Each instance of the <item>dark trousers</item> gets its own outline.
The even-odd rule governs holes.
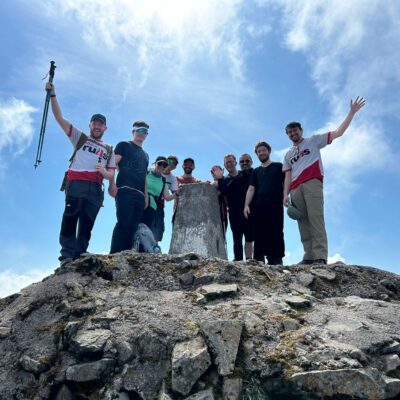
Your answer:
[[[155,240],[158,241],[156,237],[155,230],[157,212],[156,210],[149,206],[144,210],[144,211],[140,222],[145,224],[152,232]]]
[[[103,202],[103,192],[101,187],[97,182],[81,181],[76,180],[67,182],[66,190],[65,207],[62,219],[59,241],[61,246],[61,254],[59,258],[60,261],[67,258],[76,259],[83,253],[87,251],[93,227],[98,213]]]
[[[284,256],[285,250],[284,242],[283,225],[284,216],[283,215],[283,204],[278,202],[274,203],[270,203],[259,205],[251,205],[251,211],[253,224],[254,240],[254,257],[256,260],[264,262],[264,256],[266,256],[269,264],[279,264]]]
[[[253,236],[251,221],[246,219],[243,214],[243,210],[233,210],[229,209],[229,220],[233,237],[234,260],[239,261],[243,260],[243,235],[246,242],[253,242],[254,239]]]
[[[126,250],[131,249],[133,245],[133,238],[143,213],[145,202],[144,195],[136,190],[124,188],[118,190],[115,200],[116,202],[116,210],[117,222],[113,231],[110,254]]]

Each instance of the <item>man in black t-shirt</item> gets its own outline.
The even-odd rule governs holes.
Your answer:
[[[126,141],[118,143],[115,149],[115,160],[119,171],[116,182],[110,182],[109,193],[115,197],[117,221],[113,233],[110,253],[114,253],[132,248],[134,235],[136,231],[144,210],[147,205],[147,188],[146,179],[149,160],[148,154],[142,149],[142,145],[148,134],[149,125],[143,121],[136,121],[133,125],[133,141]]]
[[[243,260],[243,235],[245,238],[245,255],[247,260],[253,258],[253,231],[251,221],[243,216],[243,210],[247,191],[249,184],[249,179],[253,170],[252,167],[252,157],[248,154],[243,154],[240,158],[239,162],[241,170],[235,176],[230,175],[223,177],[223,171],[215,171],[215,176],[218,181],[218,188],[222,194],[226,197],[228,203],[229,219],[230,225],[232,232],[233,241],[234,261],[239,261]],[[227,155],[224,160],[226,165],[227,157],[233,157],[233,155]]]
[[[249,187],[247,191],[244,210],[245,217],[248,218],[251,213],[254,224],[254,259],[264,262],[264,256],[267,256],[268,264],[273,265],[282,264],[284,255],[283,212],[283,191],[284,175],[282,172],[282,163],[270,161],[271,146],[264,141],[256,142],[255,151],[262,165],[255,168],[250,178]]]

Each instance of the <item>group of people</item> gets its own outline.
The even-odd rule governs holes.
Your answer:
[[[290,122],[284,129],[293,146],[287,151],[283,163],[271,161],[271,145],[264,141],[258,141],[254,149],[261,165],[253,169],[253,160],[249,154],[242,154],[239,159],[239,172],[235,155],[227,154],[224,158],[224,166],[228,173],[224,176],[223,168],[216,165],[211,170],[213,181],[209,182],[218,189],[221,209],[221,220],[225,230],[229,222],[233,238],[234,261],[243,260],[243,251],[246,259],[266,260],[270,265],[281,264],[285,253],[283,225],[284,217],[284,206],[296,207],[299,214],[298,225],[304,250],[303,264],[326,264],[328,252],[327,238],[324,221],[323,196],[323,171],[320,150],[345,133],[355,114],[365,105],[365,99],[357,97],[355,101],[351,101],[349,113],[337,129],[331,132],[304,137],[300,122]],[[64,118],[57,100],[54,84],[48,82],[45,88],[50,94],[52,111],[56,120],[67,135],[74,148],[67,174],[65,189],[65,208],[62,219],[60,236],[61,254],[59,258],[61,266],[67,265],[87,250],[95,220],[104,200],[103,180],[109,181],[108,193],[115,198],[117,222],[113,230],[110,254],[132,248],[135,233],[140,222],[146,224],[152,232],[156,241],[161,241],[164,233],[164,202],[174,200],[174,210],[178,201],[180,185],[202,182],[192,175],[196,162],[191,158],[184,159],[182,167],[184,172],[182,176],[175,176],[171,173],[178,166],[178,158],[174,155],[156,157],[153,167],[149,168],[149,156],[143,148],[143,144],[149,132],[149,125],[144,121],[134,121],[132,129],[133,140],[118,143],[114,150],[101,140],[107,129],[106,116],[94,113],[89,124],[89,136],[85,135]],[[115,169],[119,172],[115,181]],[[243,237],[246,241],[243,250]]]

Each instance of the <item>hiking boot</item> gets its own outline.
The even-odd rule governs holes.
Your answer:
[[[317,259],[313,261],[312,264],[322,265],[326,265],[327,263],[328,262],[324,259]]]
[[[71,258],[65,258],[60,261],[60,268],[64,268],[68,266],[69,264],[73,262],[73,259]]]
[[[311,260],[304,259],[302,260],[301,261],[296,264],[298,265],[310,265],[314,263],[314,262],[315,261]]]

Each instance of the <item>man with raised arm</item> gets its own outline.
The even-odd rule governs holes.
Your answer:
[[[118,169],[116,184],[112,180],[109,190],[111,195],[115,196],[117,222],[113,231],[110,254],[133,248],[132,247],[135,233],[145,208],[148,206],[148,199],[146,178],[149,161],[148,154],[142,148],[144,142],[148,135],[149,125],[144,121],[134,121],[132,131],[133,141],[125,141],[118,143],[115,149],[115,158]]]
[[[284,205],[289,206],[289,193],[292,204],[301,212],[302,217],[297,221],[304,250],[304,256],[300,264],[327,264],[328,245],[324,219],[323,198],[323,169],[320,150],[334,140],[343,135],[350,124],[354,116],[365,104],[365,99],[357,97],[355,101],[351,100],[349,113],[341,124],[336,130],[323,134],[319,134],[308,137],[303,137],[303,130],[299,122],[289,122],[285,129],[287,134],[293,145],[285,155],[283,166],[283,172],[285,172],[284,195]]]
[[[48,82],[45,87],[50,93],[52,111],[55,118],[68,137],[76,150],[78,142],[82,141],[82,145],[75,153],[68,170],[65,192],[65,209],[63,215],[59,240],[61,246],[60,265],[65,266],[87,251],[92,230],[96,218],[104,199],[103,184],[103,179],[114,180],[115,161],[111,146],[106,145],[102,140],[103,135],[107,129],[106,118],[103,114],[95,114],[91,117],[89,125],[90,135],[86,136],[63,117],[56,95],[54,84]]]

